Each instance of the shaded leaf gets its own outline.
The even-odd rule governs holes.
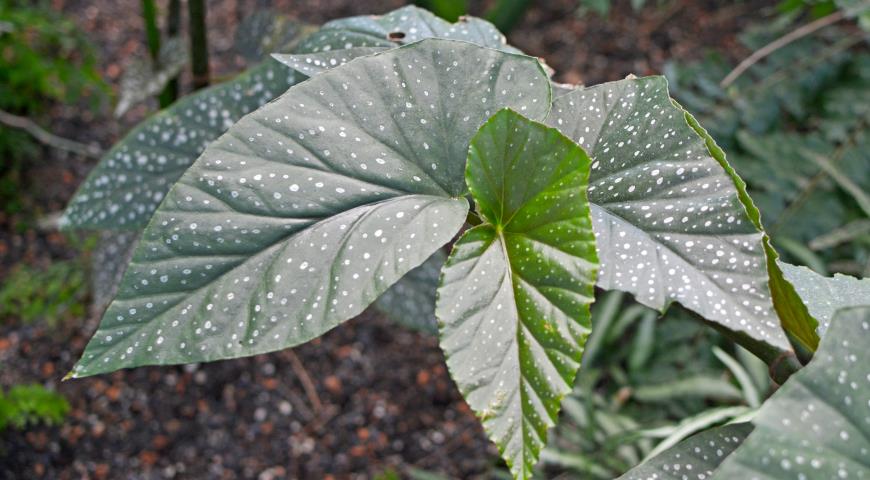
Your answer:
[[[131,131],[105,155],[83,183],[69,204],[61,220],[62,228],[99,229],[141,229],[148,221],[170,188],[208,145],[244,115],[268,102],[304,77],[273,60],[267,60],[230,81],[208,88],[181,99],[168,108],[148,118]]]
[[[870,279],[859,279],[846,275],[836,274],[832,277],[824,277],[806,267],[793,265],[783,262],[778,263],[785,277],[793,286],[810,313],[818,322],[818,333],[821,337],[829,327],[831,321],[836,311],[844,308],[870,306]]]
[[[307,30],[314,27],[310,27],[295,20],[279,14],[269,9],[257,9],[247,15],[237,27],[234,42],[234,49],[248,61],[259,61],[271,53],[283,50],[289,44],[302,37]]]
[[[500,451],[515,478],[529,478],[547,437],[547,429],[555,423],[562,396],[571,390],[590,328],[589,304],[593,302],[593,288],[597,261],[585,192],[587,184],[589,160],[584,151],[558,131],[529,120],[512,111],[502,110],[487,122],[470,143],[466,179],[483,223],[465,232],[455,245],[443,270],[436,306],[442,348],[452,377]]]
[[[149,57],[139,58],[128,64],[121,79],[120,90],[120,97],[114,112],[115,117],[119,117],[128,111],[130,107],[151,97],[161,92],[168,83],[179,74],[188,62],[188,54],[187,45],[182,38],[173,37],[165,40],[160,47],[158,59],[156,63]]]
[[[74,372],[80,377],[138,365],[183,363],[230,358],[277,350],[313,339],[343,321],[358,314],[404,274],[419,265],[456,234],[464,222],[468,208],[463,177],[468,143],[475,129],[490,115],[489,110],[509,105],[539,118],[544,117],[549,100],[548,80],[536,59],[486,49],[464,42],[431,39],[371,57],[362,58],[301,83],[276,100],[238,122],[208,149],[174,186],[145,231],[117,295]],[[359,78],[388,78],[375,90]],[[441,93],[437,104],[428,99],[428,91]]]
[[[686,439],[655,457],[643,463],[621,476],[618,480],[684,480],[689,478],[696,479],[708,478],[724,459],[740,445],[753,428],[750,423],[741,423],[722,426],[704,431]]]
[[[822,340],[819,349],[806,367],[792,376],[761,408],[753,420],[755,429],[735,452],[724,461],[712,478],[725,479],[863,478],[870,469],[870,423],[866,412],[870,403],[870,308],[839,311]]]
[[[446,260],[447,256],[442,250],[438,251],[418,267],[410,271],[375,301],[374,307],[383,313],[390,319],[409,328],[430,334],[436,334],[438,330],[435,315],[435,297],[439,281],[440,271]]]
[[[601,265],[597,286],[630,292],[643,304],[663,310],[674,300],[705,318],[764,342],[777,351],[789,348],[772,307],[767,284],[767,269],[761,231],[755,226],[741,203],[734,181],[708,150],[703,138],[696,133],[687,121],[684,111],[670,101],[664,77],[646,77],[602,84],[557,97],[547,123],[558,128],[590,152],[593,159],[589,196]]]
[[[714,398],[719,400],[738,401],[742,399],[741,391],[724,379],[707,375],[699,374],[683,378],[678,378],[672,381],[636,386],[632,392],[632,396],[641,402],[672,402],[675,398],[686,397]]]
[[[133,254],[140,232],[128,231],[105,231],[100,234],[100,241],[92,254],[91,265],[91,311],[100,314],[114,297]]]

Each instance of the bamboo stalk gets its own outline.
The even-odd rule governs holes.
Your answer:
[[[206,30],[206,6],[204,0],[188,0],[188,12],[189,30],[191,46],[191,58],[193,78],[193,85],[194,89],[199,89],[209,85],[210,79],[208,56],[208,50]]]

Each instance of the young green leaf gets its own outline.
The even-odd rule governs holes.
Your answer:
[[[469,149],[466,179],[483,223],[467,231],[457,242],[443,270],[436,306],[441,342],[452,377],[506,461],[515,478],[529,478],[547,437],[547,429],[555,423],[561,399],[571,388],[590,329],[589,306],[592,302],[597,261],[586,193],[590,162],[584,151],[558,131],[529,120],[511,110],[502,110],[490,119],[475,136]]]
[[[783,262],[777,262],[785,277],[793,286],[810,313],[819,322],[818,333],[821,337],[828,328],[832,318],[837,310],[852,307],[870,306],[870,279],[859,279],[846,275],[836,274],[832,277],[824,277],[803,266],[796,266]]]
[[[863,478],[870,469],[870,423],[867,415],[870,396],[870,308],[839,310],[811,362],[803,369],[792,376],[761,408],[753,419],[756,428],[736,451],[725,460],[712,479],[786,479],[803,478],[812,479]]]
[[[687,122],[683,111],[671,102],[664,77],[646,77],[608,83],[572,92],[556,98],[547,123],[559,129],[589,152],[593,160],[589,196],[601,265],[597,286],[630,292],[643,304],[663,310],[674,300],[705,318],[764,342],[775,351],[787,350],[789,346],[773,310],[768,288],[762,234],[747,215],[731,177],[711,155],[702,139]]]
[[[673,480],[700,479],[709,478],[722,461],[740,445],[753,428],[750,423],[738,423],[710,429],[692,436],[638,466],[621,476],[618,480]]]
[[[362,58],[301,83],[235,125],[222,137],[213,143],[170,191],[143,234],[115,301],[111,304],[74,373],[83,376],[142,365],[185,363],[238,357],[280,349],[310,340],[363,310],[401,276],[424,261],[456,234],[465,221],[468,207],[463,176],[470,137],[494,110],[509,106],[540,119],[546,115],[550,95],[547,77],[536,59],[483,48],[465,42],[431,39],[369,57]]]

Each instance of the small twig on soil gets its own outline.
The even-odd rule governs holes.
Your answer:
[[[804,25],[780,37],[761,48],[742,61],[720,82],[720,87],[725,88],[732,84],[739,76],[756,63],[768,56],[777,50],[797,40],[813,33],[825,27],[833,24],[845,18],[845,13],[841,10]]]
[[[286,350],[287,355],[290,360],[292,368],[301,381],[306,394],[316,415],[318,415],[323,411],[323,406],[318,394],[315,386],[302,363],[292,350]]]
[[[0,110],[0,123],[13,128],[24,130],[38,141],[44,144],[54,148],[94,158],[99,158],[101,154],[101,148],[92,145],[88,145],[72,140],[60,137],[49,132],[38,125],[28,118],[12,114],[6,111]]]

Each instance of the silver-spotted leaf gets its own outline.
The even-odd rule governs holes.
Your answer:
[[[790,348],[773,310],[767,283],[766,260],[761,231],[753,224],[741,202],[733,180],[707,149],[704,141],[687,122],[683,111],[671,102],[664,77],[646,77],[612,82],[571,92],[556,98],[547,123],[559,129],[589,152],[593,162],[588,193],[601,263],[597,286],[631,292],[642,304],[662,310],[675,300],[710,321],[717,322],[734,331],[742,332],[779,350]]]
[[[61,223],[64,228],[117,229],[139,229],[145,226],[169,189],[207,146],[242,116],[258,108],[308,76],[286,68],[271,60],[267,60],[230,81],[185,97],[174,105],[144,121],[114,146],[94,169],[70,202]],[[455,38],[511,52],[519,52],[506,44],[504,37],[487,21],[470,17],[452,25],[420,8],[407,6],[381,16],[362,16],[336,20],[327,23],[318,31],[304,38],[291,50],[302,55],[358,47],[393,48],[400,44],[431,37]],[[394,41],[387,38],[390,32],[401,32],[405,35]],[[305,28],[291,30],[298,34],[305,32]]]
[[[463,17],[455,23],[448,22],[426,10],[413,6],[406,6],[382,15],[364,15],[335,20],[325,23],[320,31],[305,39],[300,45],[302,52],[326,52],[357,47],[370,47],[393,48],[400,45],[412,43],[427,38],[440,38],[467,41],[478,45],[520,54],[520,51],[507,45],[505,37],[490,23],[482,19],[473,17]]]
[[[870,476],[870,308],[838,310],[812,360],[806,367],[795,374],[765,403],[753,418],[755,429],[738,449],[724,461],[712,479],[776,480],[797,479],[861,479]]]
[[[482,46],[514,53],[522,53],[507,44],[504,36],[491,23],[476,17],[463,17],[455,23],[450,23],[423,9],[413,6],[406,6],[382,16],[358,16],[329,22],[318,32],[307,39],[303,47],[310,41],[313,47],[303,50],[308,53],[274,54],[274,58],[305,75],[312,76],[356,58],[427,38],[441,38],[467,41]]]
[[[105,155],[83,183],[69,204],[61,220],[62,227],[85,229],[140,229],[145,226],[168,191],[207,146],[244,115],[265,104],[305,77],[271,59],[250,69],[232,80],[209,88],[183,98],[168,108],[148,118],[131,131]]]
[[[431,39],[355,61],[299,84],[277,99],[236,123],[226,134],[212,144],[175,185],[146,228],[117,295],[74,371],[79,377],[138,365],[183,363],[231,358],[276,350],[308,341],[360,312],[407,272],[419,265],[456,234],[466,219],[468,206],[463,174],[469,141],[479,125],[497,109],[510,106],[540,119],[546,115],[550,95],[547,76],[534,58],[483,48],[464,42]]]
[[[860,279],[841,274],[836,274],[831,277],[824,277],[806,267],[793,265],[783,262],[777,262],[785,277],[793,286],[810,313],[818,322],[818,333],[821,337],[827,329],[836,311],[844,308],[870,306],[870,279]]]
[[[343,65],[356,58],[384,51],[390,49],[387,47],[354,47],[337,50],[331,50],[323,52],[300,54],[273,54],[272,57],[290,68],[310,77],[321,73],[337,66]]]
[[[740,445],[753,429],[751,423],[737,423],[710,429],[692,436],[624,474],[617,480],[680,480],[697,479],[701,480],[710,478],[714,470]]]
[[[515,478],[529,478],[547,437],[547,429],[555,423],[562,397],[571,389],[590,327],[589,306],[592,302],[597,261],[586,192],[590,161],[581,148],[556,130],[529,120],[511,110],[503,110],[490,119],[471,141],[466,178],[483,223],[465,232],[455,245],[443,269],[436,306],[441,343],[453,379],[501,453]]]

